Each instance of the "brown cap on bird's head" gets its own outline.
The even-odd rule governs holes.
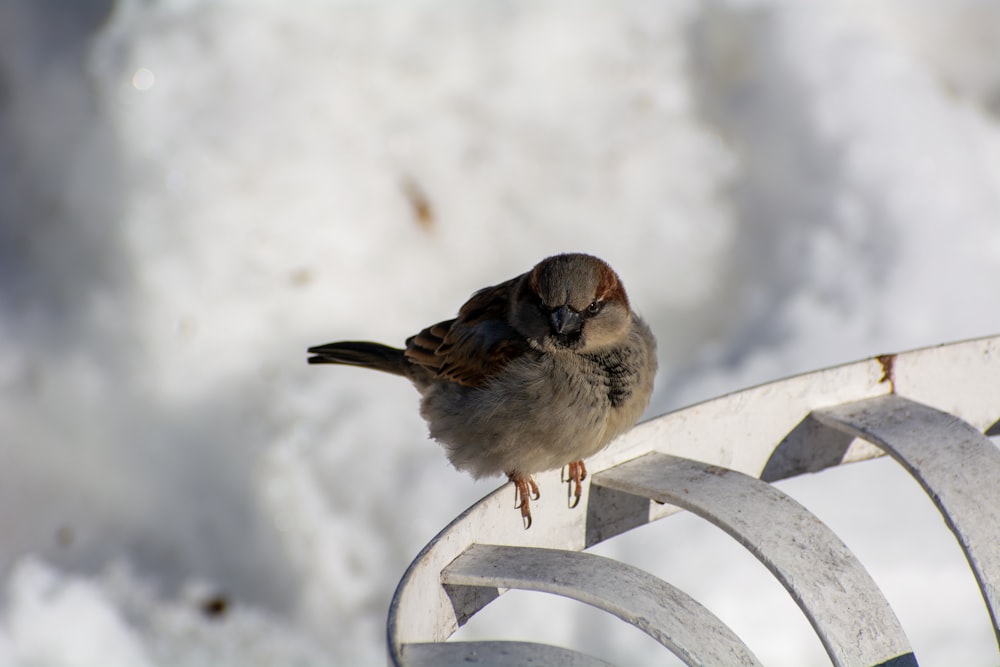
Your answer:
[[[581,253],[566,253],[547,258],[538,263],[529,273],[529,285],[533,292],[547,305],[574,304],[570,303],[570,287],[577,287],[573,291],[578,294],[587,293],[593,295],[595,301],[605,301],[609,299],[618,299],[628,308],[628,298],[620,279],[614,270],[604,261],[594,256]],[[577,309],[581,310],[590,304],[580,304]]]

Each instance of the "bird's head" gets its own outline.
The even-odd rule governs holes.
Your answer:
[[[512,307],[512,323],[536,348],[546,351],[568,349],[584,352],[596,350],[621,341],[628,331],[632,317],[627,295],[619,278],[607,263],[595,257],[584,254],[562,254],[545,259],[528,272],[519,284]]]

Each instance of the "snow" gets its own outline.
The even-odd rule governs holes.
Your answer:
[[[416,393],[397,377],[305,365],[306,346],[346,337],[394,342],[452,314],[474,289],[509,278],[556,251],[591,251],[612,263],[659,338],[661,371],[649,416],[744,386],[867,356],[998,332],[996,290],[1000,277],[1000,8],[987,0],[799,3],[774,0],[574,2],[246,2],[163,0],[41,4],[16,0],[0,11],[0,665],[384,665],[384,620],[392,590],[409,561],[442,526],[501,480],[474,481],[450,469],[416,412]],[[925,664],[995,665],[995,639],[971,576],[934,509],[890,462],[878,461],[781,484],[842,533],[884,587]],[[825,664],[822,649],[789,599],[736,544],[691,517],[675,517],[600,548],[670,579],[721,614],[768,664]],[[511,593],[462,630],[466,637],[498,635],[491,619],[516,610],[511,636],[561,642],[625,664],[660,663],[664,655],[639,633],[570,603]]]

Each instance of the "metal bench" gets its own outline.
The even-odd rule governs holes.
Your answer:
[[[634,528],[683,510],[697,514],[728,533],[754,554],[789,592],[815,630],[834,666],[917,665],[916,657],[892,609],[862,564],[827,526],[769,482],[888,454],[911,474],[935,503],[963,550],[981,590],[995,631],[1000,640],[1000,451],[987,436],[1000,432],[1000,336],[883,356],[762,385],[658,417],[636,427],[586,464],[592,473],[581,506],[570,510],[564,502],[538,505],[534,528],[526,531],[510,517],[511,491],[505,485],[461,514],[423,549],[401,579],[390,607],[388,622],[389,659],[391,665],[606,665],[602,660],[569,649],[529,642],[446,642],[459,627],[508,588],[550,592],[600,608],[641,629],[689,665],[757,665],[761,663],[734,632],[702,605],[668,583],[634,567],[582,550]],[[546,473],[543,489],[558,489],[558,472]]]

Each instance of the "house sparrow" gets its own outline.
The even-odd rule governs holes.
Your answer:
[[[450,463],[478,478],[504,473],[515,486],[515,500],[526,529],[531,525],[530,501],[540,496],[532,474],[567,466],[572,508],[578,504],[586,471],[583,460],[604,448],[613,439],[633,426],[649,402],[656,368],[655,339],[647,325],[632,310],[620,278],[604,261],[586,254],[562,254],[545,259],[528,272],[500,284],[479,290],[462,306],[456,318],[435,324],[406,340],[405,350],[371,342],[344,341],[309,348],[309,364],[347,364],[375,369],[407,377],[422,395],[421,413],[429,425],[430,435],[445,446]]]

